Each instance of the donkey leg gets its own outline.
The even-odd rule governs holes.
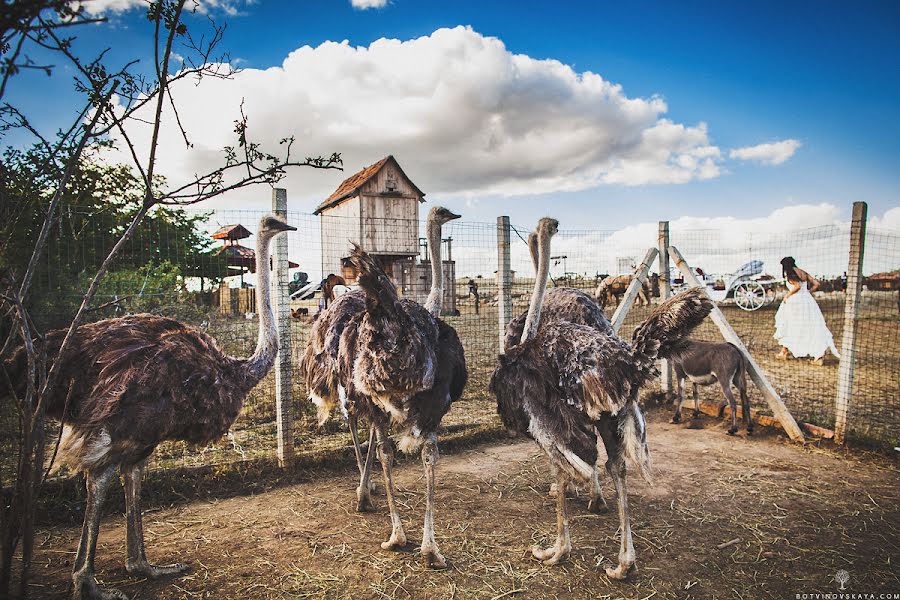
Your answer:
[[[726,432],[730,435],[735,435],[738,429],[737,422],[737,409],[736,400],[731,390],[731,380],[726,380],[721,382],[722,389],[725,396],[731,409],[731,428]]]

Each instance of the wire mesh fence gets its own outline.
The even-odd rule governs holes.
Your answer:
[[[776,316],[787,291],[779,261],[787,255],[821,283],[812,295],[839,352],[845,314],[849,227],[837,225],[796,231],[742,232],[723,230],[671,230],[670,241],[700,274],[725,315],[798,420],[833,428],[839,360],[829,353],[821,365],[810,357],[779,358]],[[210,334],[228,354],[250,356],[257,341],[254,234],[264,211],[182,211],[158,212],[144,224],[122,254],[101,288],[90,314],[91,321],[144,311],[175,317]],[[313,321],[325,302],[319,283],[332,273],[354,282],[345,258],[351,240],[373,249],[403,295],[423,302],[430,286],[430,257],[424,221],[384,217],[369,224],[377,234],[359,232],[359,218],[288,212],[287,221],[298,229],[287,234],[291,276],[275,294],[289,295],[292,433],[297,454],[326,453],[351,444],[347,429],[338,419],[319,427],[298,367]],[[444,319],[457,329],[466,352],[470,379],[464,396],[442,422],[448,435],[500,426],[486,386],[500,350],[497,224],[453,221],[443,226],[441,248],[445,277]],[[900,354],[896,341],[900,335],[900,231],[870,228],[867,235],[848,430],[850,436],[883,446],[895,445],[900,418]],[[123,215],[70,207],[57,227],[37,277],[32,311],[40,328],[64,326],[74,313],[91,276],[121,230]],[[592,295],[607,277],[628,276],[657,242],[657,227],[642,226],[615,231],[563,230],[554,238],[550,285],[577,287]],[[206,465],[273,457],[278,443],[274,377],[271,373],[248,395],[242,413],[227,436],[211,446],[193,449],[176,442],[164,443],[153,456],[151,469]],[[512,315],[525,311],[535,278],[526,242],[529,226],[513,225],[510,237]],[[625,319],[620,335],[628,338],[659,298],[659,268],[654,262],[648,284]],[[14,464],[17,417],[8,402],[2,409],[3,477],[9,481]],[[611,316],[622,295],[608,284],[604,310]],[[706,322],[695,335],[702,339],[722,339],[714,324]],[[762,396],[751,385],[751,400],[756,409],[768,411]],[[702,398],[719,402],[720,388],[702,388]],[[673,266],[670,275],[676,290],[684,279]],[[59,430],[52,425],[49,440],[54,441]],[[814,328],[801,317],[801,330]],[[657,381],[647,391],[660,392]]]

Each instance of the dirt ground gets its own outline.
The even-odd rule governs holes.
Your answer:
[[[428,571],[419,559],[424,483],[419,460],[403,460],[396,477],[409,545],[405,552],[382,551],[378,543],[388,538],[390,527],[383,493],[376,495],[377,513],[355,513],[355,468],[257,495],[200,501],[171,508],[146,507],[145,525],[149,558],[160,562],[189,561],[194,569],[185,576],[154,581],[131,578],[125,571],[125,527],[122,515],[111,515],[102,522],[97,567],[102,584],[116,586],[135,598],[508,598],[794,598],[797,593],[836,592],[835,574],[840,568],[849,572],[848,592],[900,592],[900,479],[896,462],[892,458],[796,446],[774,431],[728,437],[722,422],[705,416],[692,424],[669,425],[667,411],[651,411],[648,419],[657,480],[652,486],[634,476],[628,480],[638,569],[626,582],[609,581],[603,567],[615,563],[618,549],[616,510],[597,515],[586,512],[584,497],[571,501],[572,555],[564,565],[549,568],[530,557],[532,544],[551,544],[555,533],[554,502],[546,495],[550,478],[545,457],[531,441],[519,439],[479,446],[440,459],[436,535],[450,566],[446,571]],[[64,598],[80,527],[55,525],[38,531],[34,598]],[[613,506],[611,487],[606,481],[604,491]],[[718,545],[739,538],[739,542],[719,550]]]

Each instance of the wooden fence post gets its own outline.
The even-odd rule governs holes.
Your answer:
[[[277,460],[280,467],[288,467],[294,458],[292,399],[292,355],[291,322],[289,288],[288,235],[281,235],[275,238],[272,265],[274,273],[272,280],[272,294],[279,341],[279,350],[275,365],[277,438]],[[287,220],[287,190],[282,188],[274,188],[272,195],[272,208],[275,215],[283,220]]]
[[[726,341],[734,345],[742,354],[745,360],[748,374],[760,390],[783,428],[793,441],[803,441],[804,437],[802,431],[782,400],[740,338],[732,328],[718,306],[714,304],[710,317],[717,326]],[[672,259],[683,274],[686,282],[693,287],[700,287],[706,291],[706,286],[699,281],[697,277],[675,246],[670,246],[669,253]]]
[[[660,302],[665,301],[669,297],[671,289],[670,276],[670,267],[668,249],[670,245],[669,230],[669,221],[660,221],[658,225],[658,243],[657,247],[659,254],[659,288]],[[665,398],[670,398],[673,392],[672,379],[672,368],[668,360],[662,359],[660,362],[660,389]]]
[[[611,320],[611,325],[613,330],[617,335],[637,295],[640,288],[646,281],[650,266],[655,259],[658,252],[656,248],[651,247],[647,252],[643,261],[635,271],[633,278],[621,302],[617,308]]]
[[[510,274],[511,262],[511,232],[509,216],[499,216],[497,220],[497,238],[498,268],[497,272],[498,308],[499,350],[501,354],[505,351],[504,344],[506,328],[512,316],[511,278]]]
[[[863,202],[854,202],[850,236],[849,260],[847,272],[847,285],[841,347],[841,355],[838,373],[835,409],[834,442],[843,445],[847,426],[848,411],[853,385],[856,356],[856,340],[858,329],[858,315],[863,277],[862,272],[865,244],[867,213],[867,204]]]

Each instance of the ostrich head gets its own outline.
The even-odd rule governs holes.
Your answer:
[[[279,219],[273,215],[266,215],[261,219],[258,231],[258,236],[270,239],[279,233],[286,231],[296,231],[297,228],[289,225]]]
[[[553,218],[545,217],[540,219],[536,229],[537,239],[539,247],[543,244],[549,242],[550,238],[557,233],[559,224],[557,220]]]
[[[428,221],[442,225],[452,220],[460,218],[460,215],[440,206],[435,206],[429,211]]]

